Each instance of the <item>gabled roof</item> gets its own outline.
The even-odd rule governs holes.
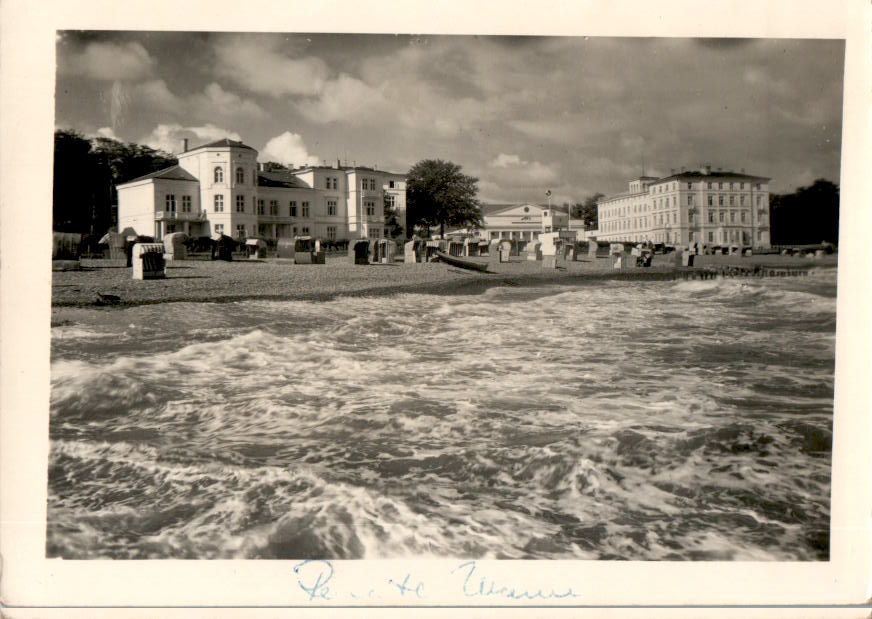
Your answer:
[[[308,185],[289,171],[275,170],[277,171],[258,171],[258,185],[264,187],[273,187],[296,188],[311,189]]]
[[[126,181],[124,184],[150,179],[174,180],[185,181],[198,181],[195,177],[178,165],[176,165],[160,170]]]
[[[254,151],[257,150],[239,141],[231,140],[226,138],[219,140],[190,149],[188,152],[204,148],[225,147],[232,147],[248,149]]]
[[[505,213],[523,207],[534,207],[544,211],[549,209],[548,205],[529,203],[531,202],[521,202],[523,203],[500,204],[480,204],[480,211],[483,216],[495,215]],[[561,213],[567,213],[567,208],[557,205],[551,205],[550,210]]]

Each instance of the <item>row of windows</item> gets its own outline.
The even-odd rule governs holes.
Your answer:
[[[376,178],[361,178],[361,188],[363,191],[370,190],[377,190]]]
[[[364,205],[367,216],[375,216],[376,213],[375,208],[375,202],[371,201],[364,201]]]
[[[331,189],[336,190],[338,187],[338,177],[325,177],[325,189],[329,190]]]
[[[634,213],[648,212],[648,204],[637,205],[610,208],[603,211],[603,219],[625,216]],[[746,206],[746,200],[750,203],[750,197],[744,194],[737,196],[732,195],[726,196],[720,193],[717,197],[717,206]],[[670,202],[669,196],[653,200],[653,209],[656,210],[670,207]],[[688,195],[686,199],[687,206],[695,206],[694,195]],[[707,196],[707,202],[708,206],[714,206],[714,195],[711,194]],[[762,206],[763,195],[756,195],[756,202],[757,206]],[[678,205],[678,197],[673,195],[671,202],[671,206],[674,207]],[[736,199],[738,196],[738,204]]]
[[[295,236],[299,234],[306,235],[310,235],[310,227],[305,226],[298,230],[298,229],[295,225],[292,229],[292,234]],[[246,237],[246,228],[244,224],[238,224],[236,227],[236,236],[240,238]],[[215,234],[224,234],[225,229],[224,224],[217,223],[213,225]],[[329,239],[336,239],[336,227],[334,226],[331,234],[331,227],[327,227],[327,233]]]
[[[642,217],[630,220],[626,220],[611,222],[605,222],[603,226],[604,232],[611,232],[619,230],[627,230],[648,227],[648,217]],[[669,224],[677,224],[679,220],[678,212],[662,213],[653,217],[653,222],[660,225]],[[730,223],[737,223],[737,211],[717,211],[717,223],[726,223],[728,217]],[[738,222],[743,224],[748,223],[750,218],[748,211],[740,211],[738,214]],[[707,214],[708,223],[716,223],[715,215],[715,211],[709,210]],[[688,224],[694,224],[694,212],[688,212]],[[765,217],[762,213],[759,219],[762,223]]]
[[[174,194],[166,194],[165,199],[165,211],[170,212],[176,212],[176,198]],[[189,213],[192,209],[192,199],[190,195],[181,195],[181,211]]]
[[[752,184],[743,182],[713,182],[709,181],[705,183],[707,189],[710,190],[714,188],[722,190],[728,189],[732,191],[738,186],[738,190],[745,190],[746,184],[750,190]],[[661,193],[668,192],[670,189],[670,184],[652,186],[652,193]],[[679,182],[672,182],[671,188],[674,192],[678,190]],[[693,190],[693,183],[690,182],[686,183],[686,190]],[[761,190],[762,184],[758,182],[753,185],[756,190]]]
[[[215,166],[213,173],[214,183],[224,183],[224,170],[222,166]],[[243,167],[237,167],[235,172],[236,184],[245,184],[245,173]]]

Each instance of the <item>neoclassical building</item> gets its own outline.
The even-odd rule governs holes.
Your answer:
[[[595,234],[597,239],[635,242],[648,241],[679,245],[695,243],[714,245],[732,245],[766,248],[770,247],[769,178],[739,172],[712,170],[709,165],[697,170],[681,171],[662,178],[644,176],[631,180],[627,192],[603,198],[598,203],[598,229]]]
[[[513,239],[529,241],[537,239],[540,233],[547,233],[566,227],[569,222],[569,216],[566,207],[550,206],[527,203],[520,204],[481,204],[482,221],[483,225],[479,233],[483,237],[490,240],[497,239]]]
[[[385,237],[385,204],[394,206],[401,223],[405,223],[405,175],[359,166],[346,166],[337,161],[334,166],[314,166],[282,170],[263,170],[257,159],[257,150],[240,142],[225,139],[187,150],[178,155],[178,165],[118,185],[118,228],[159,239],[172,232],[184,232],[192,236],[207,236],[220,233],[239,239],[251,237],[274,239],[308,235],[329,240]]]

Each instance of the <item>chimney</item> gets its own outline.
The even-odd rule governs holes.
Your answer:
[[[182,139],[182,147],[183,145],[182,151],[183,153],[188,151],[189,146],[189,142],[187,138]]]
[[[710,174],[711,172],[711,165],[707,163],[704,168],[705,170],[704,174]]]
[[[259,172],[265,171],[264,170],[264,163],[262,162],[257,162],[257,167]]]
[[[683,166],[681,166],[680,171],[683,174],[685,171],[685,167]]]
[[[334,168],[338,170],[341,166],[340,158],[339,160],[337,157]]]

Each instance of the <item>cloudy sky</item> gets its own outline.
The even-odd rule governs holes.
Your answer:
[[[557,201],[579,200],[597,191],[609,194],[626,190],[626,180],[642,173],[668,175],[671,168],[710,165],[772,177],[774,192],[790,191],[821,177],[839,182],[844,44],[833,40],[441,36],[132,32],[65,32],[58,35],[57,54],[56,126],[178,152],[185,137],[194,145],[225,137],[241,140],[260,151],[260,159],[299,165],[339,159],[401,172],[423,158],[449,159],[479,179],[480,197],[485,202],[545,201],[544,192],[551,189]]]

